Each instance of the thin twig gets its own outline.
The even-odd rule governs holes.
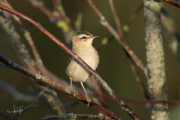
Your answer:
[[[104,95],[103,94],[98,83],[95,79],[94,76],[91,75],[89,78],[89,80],[88,80],[84,83],[88,85],[89,94],[92,95],[92,100],[106,108],[107,108],[107,105],[105,99],[102,98],[104,97],[100,97]],[[98,94],[98,98],[97,96],[94,96],[94,94]]]
[[[22,100],[26,102],[31,102],[34,98],[34,96],[25,94],[23,94],[19,92],[14,88],[10,85],[6,83],[6,82],[1,79],[0,80],[0,87],[4,89],[5,90],[14,97],[19,100]]]
[[[81,95],[77,92],[73,90],[69,89],[67,88],[69,87],[65,87],[62,85],[49,80],[49,79],[42,75],[38,73],[36,73],[25,68],[9,60],[0,54],[0,61],[2,62],[11,68],[16,70],[22,73],[26,74],[26,75],[38,80],[61,91],[73,97],[86,104],[88,104],[88,102],[85,97]],[[114,119],[118,120],[120,118],[121,120],[120,116],[115,114],[103,107],[99,105],[92,101],[89,105],[97,109],[108,116]]]
[[[78,114],[68,113],[70,114],[58,115],[50,115],[40,119],[41,120],[48,120],[55,119],[59,120],[70,119],[82,118],[87,119],[95,119],[106,120],[110,120],[112,119],[108,117],[103,115],[103,114],[96,115],[86,114]]]
[[[76,31],[81,31],[81,27],[82,19],[83,16],[82,13],[79,13],[77,17],[77,20],[75,21]]]
[[[96,78],[96,79],[104,88],[111,96],[122,108],[124,110],[133,118],[137,120],[139,120],[138,116],[127,106],[113,90],[97,73],[86,63],[78,56],[74,53],[66,46],[59,40],[55,37],[43,27],[42,26],[41,24],[22,14],[5,6],[0,4],[0,9],[7,11],[27,21],[36,27],[47,36],[57,44],[69,54],[79,63],[88,71],[90,71],[88,72]]]
[[[146,104],[151,105],[153,105],[158,103],[162,103],[165,104],[165,103],[169,105],[176,106],[180,104],[180,101],[178,100],[157,100],[159,101],[155,100],[143,100],[128,98],[121,98],[122,100],[128,103],[137,104],[148,105]],[[114,101],[113,100],[109,95],[108,95],[102,95],[101,97],[106,100]],[[94,94],[94,96],[100,96],[95,94]]]
[[[149,97],[142,81],[135,66],[133,61],[131,57],[130,55],[129,57],[129,55],[125,49],[123,49],[127,58],[133,73],[136,79],[137,83],[138,83],[141,90],[144,94],[147,99],[149,99]],[[109,0],[110,6],[115,20],[116,26],[117,27],[120,38],[120,41],[123,41],[124,39],[122,30],[120,21],[117,14],[116,10],[113,3],[113,0]]]
[[[161,19],[164,32],[168,39],[169,46],[172,51],[177,58],[180,65],[180,36],[179,31],[176,26],[174,21],[167,11],[165,10],[167,9],[163,8],[161,10]]]
[[[161,0],[167,3],[177,7],[180,8],[180,2],[179,1],[171,0]]]
[[[140,12],[142,9],[143,11],[143,4],[141,4],[137,9],[131,16],[128,20],[125,25],[127,26],[131,25],[129,24],[132,23],[132,22]]]
[[[66,102],[62,104],[64,108],[71,108],[77,105],[78,103],[78,101],[77,100],[70,102]]]
[[[8,119],[10,120],[14,119],[16,117],[27,110],[33,107],[36,102],[38,101],[39,97],[43,95],[45,91],[45,89],[42,89],[40,92],[31,104],[23,109],[22,110],[21,112],[18,112]]]
[[[116,39],[122,46],[133,59],[140,68],[144,71],[146,67],[145,66],[142,62],[134,53],[130,48],[124,41],[120,40],[120,38],[118,34],[114,29],[108,22],[106,19],[98,9],[92,1],[93,0],[87,0],[87,1],[91,7],[92,7],[95,12],[99,17],[101,21],[101,24],[106,27],[109,31]]]
[[[101,47],[103,47],[113,40],[114,38],[114,36],[109,36],[111,37],[107,38],[106,37],[102,39],[101,43],[96,47],[96,50],[99,51],[103,48]]]
[[[72,36],[74,33],[74,32],[66,15],[65,14],[64,9],[63,11],[63,7],[60,0],[56,1],[55,2],[57,3],[55,7],[56,7],[55,9],[57,8],[58,11],[55,11],[54,13],[49,10],[45,7],[43,3],[37,0],[27,0],[30,1],[33,5],[33,6],[37,7],[40,11],[42,11],[45,15],[49,17],[49,19],[53,19],[56,22],[57,26],[57,27],[61,28],[64,35],[64,37],[68,46],[71,47],[71,40]]]
[[[10,119],[8,118],[10,118],[10,116],[4,113],[0,112],[0,118]],[[19,120],[17,119],[11,119],[14,120]]]
[[[52,2],[54,7],[54,11],[58,11],[58,8],[59,0],[52,0]]]
[[[123,40],[124,39],[123,34],[121,27],[121,24],[118,16],[115,8],[113,2],[113,0],[109,0],[110,5],[113,15],[116,25],[120,38],[121,39]]]

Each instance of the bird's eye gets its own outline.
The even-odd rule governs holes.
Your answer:
[[[86,37],[84,36],[81,38],[86,39]]]

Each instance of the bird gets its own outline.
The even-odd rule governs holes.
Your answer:
[[[99,61],[99,55],[97,51],[92,45],[94,38],[99,37],[99,36],[92,35],[92,34],[86,31],[80,31],[73,35],[72,40],[72,51],[76,54],[84,61],[94,70],[98,67]],[[66,69],[66,74],[67,74],[69,78],[71,83],[71,87],[73,88],[72,83],[72,81],[76,82],[80,82],[81,85],[84,90],[86,97],[86,98],[88,102],[88,106],[91,101],[83,84],[85,82],[89,79],[90,75],[90,74],[82,65],[77,62],[74,58],[70,57],[69,60],[68,65]]]

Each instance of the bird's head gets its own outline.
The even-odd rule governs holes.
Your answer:
[[[93,39],[99,36],[95,36],[90,33],[86,31],[79,31],[81,32],[77,32],[73,37],[72,40],[73,44],[81,44],[88,45],[92,45]]]

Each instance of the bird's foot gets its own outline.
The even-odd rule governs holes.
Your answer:
[[[75,91],[73,86],[71,85],[65,88],[69,91],[73,91],[74,95],[73,95],[75,98]]]
[[[91,100],[88,95],[86,95],[87,103],[88,101],[87,107],[89,107],[89,105],[91,102]]]

